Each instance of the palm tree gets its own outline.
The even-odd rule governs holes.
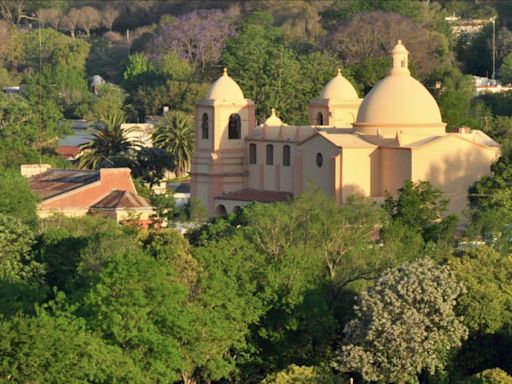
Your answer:
[[[156,129],[153,135],[153,139],[154,145],[167,151],[173,157],[175,165],[175,172],[178,177],[184,175],[189,168],[194,147],[195,135],[191,117],[182,112],[174,111],[166,114],[161,121],[156,125]]]
[[[124,114],[119,112],[112,112],[100,116],[99,122],[95,123],[90,131],[93,137],[89,143],[81,145],[81,151],[79,157],[79,167],[82,168],[96,169],[102,166],[129,165],[133,162],[134,154],[134,150],[140,146],[138,142],[127,136],[137,128],[133,127],[126,129],[122,129],[121,126],[125,120]]]

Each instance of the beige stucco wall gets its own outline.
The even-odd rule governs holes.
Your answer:
[[[67,209],[54,209],[56,208],[49,209],[45,209],[41,207],[39,207],[37,213],[38,217],[41,218],[47,218],[56,215],[63,215],[67,217],[79,217],[83,216],[87,214],[89,210],[89,208],[74,209],[71,208]]]
[[[254,126],[256,121],[252,118],[253,106],[220,105],[216,105],[214,108],[215,113],[213,117],[214,125],[213,136],[214,152],[220,149],[225,150],[240,148],[244,148],[245,146],[244,138],[249,134],[249,126]],[[229,118],[232,114],[239,114],[241,121],[241,138],[236,140],[234,139],[228,140],[228,131]]]
[[[450,135],[445,138],[419,148],[412,149],[412,160],[411,177],[412,181],[426,180],[442,190],[450,201],[449,211],[453,213],[459,213],[466,207],[468,188],[481,177],[490,173],[490,165],[497,159],[498,153],[497,148],[488,148],[457,137]]]
[[[371,196],[377,193],[376,188],[379,178],[378,160],[374,159],[379,155],[377,148],[342,148],[342,195],[344,200],[351,195],[358,194],[358,195]]]
[[[195,123],[196,129],[196,144],[195,148],[201,150],[207,149],[211,151],[213,147],[213,139],[212,141],[213,134],[214,110],[212,106],[198,106],[196,109]],[[208,135],[208,139],[202,139],[202,117],[205,112],[208,116],[209,130]]]
[[[352,122],[355,122],[360,104],[363,99],[355,100],[352,102],[339,102],[327,100],[317,100],[309,104],[308,113],[310,125],[317,125],[317,115],[320,111],[323,115],[323,125],[327,125],[339,127],[351,127]]]
[[[405,181],[411,179],[411,149],[406,148],[380,147],[379,152],[380,150],[381,168],[381,188],[378,194],[382,196],[386,191],[394,195],[396,195],[398,189],[402,187]]]
[[[315,104],[310,104],[308,110],[309,124],[313,126],[318,125],[317,120],[317,116],[319,112],[322,113],[323,117],[323,125],[329,125],[329,109],[327,105]]]
[[[318,187],[330,196],[335,196],[337,187],[336,182],[337,178],[335,173],[337,162],[339,165],[340,149],[321,136],[316,136],[301,145],[303,169],[303,189],[308,188],[310,184],[314,187]],[[321,153],[323,158],[323,165],[320,167],[317,166],[316,159],[318,153]]]
[[[247,188],[247,165],[245,137],[250,133],[255,125],[254,105],[249,99],[240,104],[218,103],[210,100],[203,100],[197,104],[196,113],[196,147],[191,163],[191,193],[192,197],[202,202],[207,208],[210,215],[215,215],[214,198],[221,194]],[[241,116],[241,139],[228,139],[228,127],[230,115],[235,113]],[[202,113],[207,113],[209,117],[210,129],[208,139],[201,139]]]
[[[225,207],[227,215],[233,213],[236,209],[245,207],[245,206],[249,204],[251,202],[244,201],[240,201],[221,199],[215,199],[215,215],[217,215],[217,209],[221,204]]]
[[[256,164],[248,164],[248,187],[252,189],[256,189],[272,191],[279,191],[292,192],[293,178],[293,170],[296,151],[296,146],[294,142],[272,140],[265,141],[254,140],[247,143],[246,147],[247,149],[246,158],[248,163],[249,157],[249,148],[251,144],[256,144]],[[266,165],[266,148],[269,143],[274,146],[274,165]],[[283,166],[283,153],[285,144],[290,147],[290,166]]]

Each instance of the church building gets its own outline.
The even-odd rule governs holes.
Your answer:
[[[417,181],[424,180],[441,189],[450,200],[449,212],[460,213],[467,203],[467,188],[482,176],[490,173],[490,165],[500,157],[500,145],[481,131],[461,126],[456,133],[448,133],[436,101],[425,87],[410,75],[407,48],[399,41],[391,53],[393,61],[389,75],[378,83],[363,99],[359,98],[354,88],[340,72],[325,86],[318,97],[309,103],[309,126],[290,126],[281,121],[274,110],[266,121],[257,126],[254,101],[245,98],[239,86],[224,70],[224,74],[212,84],[206,97],[196,103],[196,144],[191,166],[191,194],[206,206],[210,215],[226,215],[253,201],[267,202],[284,201],[299,195],[309,186],[318,187],[341,204],[351,195],[360,194],[382,202],[387,191],[394,195],[406,180]]]

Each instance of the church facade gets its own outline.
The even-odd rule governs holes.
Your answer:
[[[463,127],[454,133],[448,133],[436,101],[424,86],[410,75],[408,67],[408,52],[400,40],[391,52],[393,63],[389,75],[378,83],[363,99],[359,98],[354,88],[340,72],[324,87],[318,98],[311,101],[308,107],[309,125],[301,126],[287,125],[278,118],[274,110],[269,118],[258,126],[256,122],[254,102],[245,98],[237,83],[224,71],[223,75],[211,85],[206,98],[196,103],[196,143],[191,165],[191,197],[202,201],[211,216],[228,214],[252,201],[268,202],[285,201],[300,194],[310,186],[319,188],[342,204],[351,195],[358,194],[382,201],[387,191],[394,195],[406,180],[425,180],[440,188],[450,200],[449,210],[458,214],[466,205],[468,187],[482,176],[490,173],[490,165],[500,157],[500,145],[481,131]]]

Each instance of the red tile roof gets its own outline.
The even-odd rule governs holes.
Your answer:
[[[75,158],[78,154],[80,151],[80,147],[76,146],[60,146],[56,148],[55,152],[58,154],[67,158]]]
[[[51,198],[98,181],[99,181],[100,177],[99,171],[78,170],[72,170],[52,169],[29,178],[28,182],[33,191],[37,194],[44,200]]]
[[[254,201],[267,203],[276,202],[282,202],[287,201],[293,198],[293,193],[288,192],[263,191],[248,189],[243,190],[229,193],[225,193],[216,197],[216,199],[232,200],[243,201]]]
[[[151,208],[150,204],[142,197],[127,191],[114,190],[106,196],[91,206],[91,208],[104,209],[127,208]]]

